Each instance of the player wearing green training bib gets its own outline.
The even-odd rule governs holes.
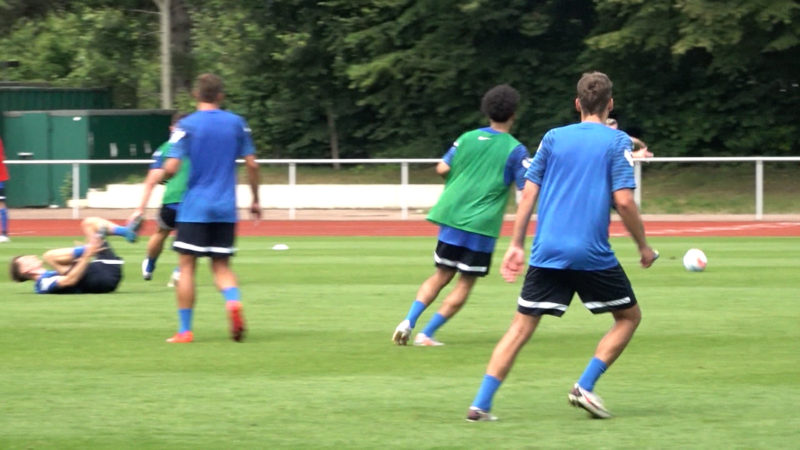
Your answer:
[[[188,160],[173,177],[166,181],[162,201],[162,205],[156,217],[156,221],[158,228],[148,241],[146,258],[142,261],[142,275],[144,280],[151,281],[157,260],[161,253],[166,239],[175,228],[177,212],[182,201],[185,192],[190,171]],[[171,146],[170,142],[164,142],[153,155],[154,161],[151,165],[144,183],[144,192],[139,206],[133,214],[134,217],[143,215],[153,189],[155,185],[164,182],[164,175],[163,164]],[[178,271],[173,271],[168,286],[173,286],[178,277]],[[182,115],[174,118],[173,124],[184,116]]]
[[[446,177],[445,189],[427,219],[441,226],[434,255],[436,272],[423,283],[405,319],[396,328],[391,340],[399,345],[406,345],[412,330],[421,314],[436,298],[441,290],[460,272],[456,285],[422,332],[417,334],[413,342],[417,346],[437,346],[443,344],[433,338],[434,333],[464,305],[478,277],[488,275],[492,255],[501,226],[511,184],[515,183],[518,190],[524,188],[524,176],[529,155],[526,148],[509,133],[514,121],[520,93],[508,85],[500,85],[489,90],[482,99],[481,110],[489,118],[490,126],[467,132],[460,136],[437,166],[437,173]]]

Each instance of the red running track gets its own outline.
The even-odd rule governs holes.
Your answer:
[[[260,222],[244,221],[239,223],[237,233],[241,236],[437,236],[438,227],[428,222],[419,220],[407,221],[361,221],[329,221],[319,220],[309,221],[272,220]],[[723,222],[719,221],[646,221],[645,226],[648,236],[800,236],[800,222],[748,221]],[[80,235],[79,219],[18,219],[11,223],[11,236],[75,236]],[[621,222],[612,222],[610,229],[611,236],[623,236],[627,234]],[[153,221],[147,221],[142,231],[143,235],[148,235],[156,229]],[[511,222],[504,222],[502,236],[510,236],[513,223]]]

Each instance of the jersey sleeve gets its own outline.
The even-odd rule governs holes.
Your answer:
[[[525,175],[530,165],[530,157],[526,147],[521,144],[514,148],[508,158],[505,166],[504,179],[506,184],[510,184],[514,182],[518,190],[523,190],[526,180]]]
[[[38,279],[35,283],[34,288],[37,294],[47,294],[54,293],[59,289],[58,280],[61,276],[57,274],[50,275],[46,275]]]
[[[632,154],[633,144],[629,136],[623,132],[619,132],[616,137],[610,153],[611,181],[612,192],[623,189],[635,189],[636,185],[633,167],[634,163]]]
[[[251,130],[247,123],[242,119],[240,124],[241,128],[241,138],[240,145],[238,151],[237,157],[242,157],[255,154],[255,148],[253,143],[251,134]]]
[[[182,124],[182,122],[179,122],[174,129],[167,144],[169,144],[169,148],[164,158],[164,159],[171,158],[177,158],[182,159],[188,155],[188,135],[186,130]]]
[[[160,169],[162,168],[171,147],[171,144],[168,142],[164,142],[153,154],[154,162],[150,165],[149,169]]]
[[[538,185],[542,185],[543,180],[548,158],[551,152],[552,136],[552,131],[548,131],[543,138],[530,164],[530,166],[525,174],[525,178]]]
[[[442,158],[442,161],[448,165],[452,166],[452,161],[455,155],[457,148],[457,143],[454,143],[452,147],[448,150]]]

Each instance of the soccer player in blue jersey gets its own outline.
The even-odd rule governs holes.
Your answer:
[[[478,278],[488,275],[492,256],[502,223],[511,183],[521,190],[524,185],[524,175],[529,156],[527,149],[509,133],[514,121],[520,95],[510,85],[499,85],[489,90],[482,99],[481,110],[489,118],[489,126],[469,131],[461,135],[437,165],[437,173],[447,177],[444,190],[436,204],[429,214],[427,219],[441,226],[434,256],[436,271],[420,287],[406,317],[395,329],[391,340],[399,345],[406,345],[412,330],[421,314],[436,298],[442,289],[460,272],[458,281],[424,329],[414,337],[414,346],[439,346],[444,344],[434,338],[434,333],[460,310],[465,303]]]
[[[577,291],[585,307],[595,314],[610,312],[615,320],[612,328],[598,343],[593,357],[567,396],[571,404],[586,410],[596,418],[612,417],[601,400],[593,391],[596,381],[620,355],[632,337],[641,319],[641,312],[629,281],[609,244],[610,209],[615,208],[639,249],[641,267],[650,268],[658,254],[648,245],[638,208],[633,199],[634,181],[631,139],[624,133],[607,127],[605,121],[613,107],[612,83],[603,72],[585,73],[578,82],[575,106],[581,115],[581,123],[553,129],[546,133],[525,176],[527,180],[517,212],[512,240],[502,262],[501,275],[511,283],[524,270],[524,237],[535,203],[539,200],[537,227],[526,276],[512,324],[495,348],[477,395],[467,413],[467,421],[497,420],[490,412],[493,396],[509,372],[518,353],[533,333],[543,315],[562,316]]]
[[[171,176],[177,172],[183,159],[187,159],[191,165],[187,186],[177,217],[177,234],[172,248],[179,253],[180,280],[176,288],[179,322],[178,332],[166,341],[172,343],[189,343],[193,341],[192,318],[195,301],[195,278],[196,258],[204,256],[210,257],[215,283],[225,300],[230,322],[231,335],[234,341],[242,341],[245,331],[240,292],[237,279],[229,264],[229,258],[234,254],[235,227],[237,222],[236,197],[236,158],[244,158],[252,194],[251,212],[257,219],[261,212],[258,195],[259,173],[249,127],[243,118],[219,108],[224,98],[222,79],[212,73],[198,76],[194,92],[197,102],[197,111],[180,121],[170,137],[171,146],[164,167],[166,173]]]
[[[48,250],[41,259],[34,255],[25,255],[16,257],[11,261],[10,274],[12,279],[19,282],[34,280],[34,289],[37,294],[108,293],[116,290],[122,278],[122,259],[118,257],[104,239],[107,234],[121,236],[130,242],[135,242],[141,221],[135,219],[126,226],[121,226],[100,217],[92,217],[82,220],[81,227],[86,237],[86,243],[80,246]],[[45,269],[44,262],[51,266],[53,270]]]

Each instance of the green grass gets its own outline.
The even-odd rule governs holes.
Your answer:
[[[224,309],[204,266],[199,272],[199,300],[195,317],[195,344],[170,346],[162,341],[174,332],[176,323],[173,293],[163,286],[176,256],[166,251],[153,282],[142,282],[137,271],[145,244],[114,243],[126,261],[126,278],[117,293],[106,295],[34,296],[31,284],[3,282],[0,318],[0,448],[476,448],[795,448],[800,424],[795,404],[800,395],[800,289],[797,285],[799,238],[652,238],[663,257],[650,271],[637,268],[635,250],[627,238],[612,241],[626,267],[644,312],[643,324],[627,350],[596,387],[617,417],[607,421],[591,420],[567,404],[566,394],[592,354],[595,344],[611,323],[608,315],[593,318],[577,301],[562,319],[545,318],[497,395],[494,410],[500,422],[471,424],[462,419],[477,389],[493,347],[510,322],[520,284],[503,284],[496,272],[479,282],[465,309],[436,335],[448,345],[438,348],[395,347],[388,341],[395,325],[403,318],[421,281],[431,273],[432,238],[241,238],[235,265],[240,277],[250,331],[246,342],[238,345],[228,339]],[[64,238],[18,238],[0,247],[0,259],[70,243]],[[686,273],[680,263],[681,254],[692,245],[705,249],[710,263],[705,273]],[[291,246],[285,253],[269,250],[278,241]],[[432,311],[424,313],[420,327],[430,318]]]

